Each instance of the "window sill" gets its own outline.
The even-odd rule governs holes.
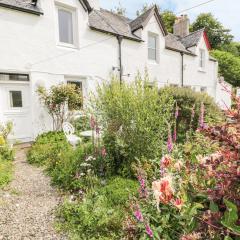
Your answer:
[[[198,72],[205,73],[206,73],[206,70],[202,68],[200,68],[199,67]]]
[[[154,65],[158,65],[160,63],[158,62],[157,61],[148,59],[148,63]]]

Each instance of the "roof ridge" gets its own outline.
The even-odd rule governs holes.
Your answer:
[[[206,28],[202,28],[200,29],[195,31],[190,33],[191,34],[185,35],[187,36],[182,37],[182,39],[192,35],[198,32],[206,30],[204,29]]]

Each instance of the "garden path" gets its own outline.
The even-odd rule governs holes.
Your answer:
[[[0,192],[0,240],[51,240],[61,240],[66,238],[56,233],[54,229],[54,211],[60,202],[60,196],[54,188],[50,184],[50,179],[44,175],[42,169],[29,165],[26,160],[26,149],[17,149],[16,158],[14,162],[15,168],[14,178],[10,185],[4,190]]]

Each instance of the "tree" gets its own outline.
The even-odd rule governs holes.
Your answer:
[[[219,64],[219,73],[226,79],[224,80],[236,87],[240,87],[240,57],[237,57],[230,53],[218,50],[215,50],[211,52],[211,55],[217,59]]]
[[[176,18],[177,18],[175,14],[171,11],[166,10],[162,12],[161,15],[162,18],[165,26],[167,30],[169,33],[173,33],[173,28]]]
[[[152,3],[151,4],[145,3],[142,7],[141,9],[136,12],[137,16],[139,16],[144,13],[149,9],[155,5],[156,5],[158,9],[161,13],[161,16],[163,20],[165,26],[168,32],[173,33],[173,26],[175,22],[176,18],[176,16],[172,11],[166,10],[162,12],[160,10],[160,6]]]
[[[80,110],[82,107],[82,93],[81,93],[79,88],[75,87],[77,86],[73,84],[59,84],[61,85],[53,86],[48,92],[47,89],[43,87],[38,87],[37,92],[43,105],[47,108],[48,112],[52,118],[53,122],[53,130],[61,130],[63,122],[67,120],[69,115],[69,112],[77,110]]]
[[[224,27],[211,13],[202,13],[204,14],[200,14],[192,25],[192,30],[195,31],[199,30],[200,29],[205,28],[211,45],[213,49],[217,49],[223,44],[228,44],[233,41],[233,37],[230,33],[230,30],[225,28]]]
[[[121,5],[121,2],[119,2],[118,6],[117,6],[113,9],[111,11],[117,14],[122,16],[126,16],[126,8]]]
[[[225,44],[220,47],[220,50],[228,52],[233,54],[234,56],[239,57],[240,57],[240,43],[238,42],[233,42],[229,44]]]

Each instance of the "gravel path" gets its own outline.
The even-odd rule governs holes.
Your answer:
[[[42,170],[30,165],[26,161],[25,149],[21,149],[17,151],[15,163],[15,172],[14,179],[5,191],[0,191],[0,240],[51,240],[61,240],[66,238],[57,234],[54,230],[54,211],[60,202],[60,197],[54,188],[50,184],[50,179],[44,175]]]

